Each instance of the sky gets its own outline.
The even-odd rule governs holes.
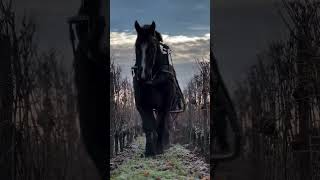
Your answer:
[[[137,36],[134,27],[135,20],[138,20],[141,26],[145,24],[150,24],[154,20],[156,24],[156,30],[162,34],[164,42],[172,48],[172,54],[173,64],[176,70],[178,81],[183,90],[194,74],[198,71],[198,67],[194,60],[196,59],[209,58],[210,38],[210,0],[200,0],[196,1],[192,0],[164,0],[160,1],[142,0],[110,0],[110,37],[111,53],[115,60],[116,64],[120,65],[123,71],[123,76],[131,78],[131,66],[133,66],[135,57],[134,44]]]
[[[169,36],[164,39],[166,43],[177,36],[204,38],[207,32],[212,31],[210,36],[222,75],[229,89],[233,89],[235,83],[243,78],[249,67],[256,62],[256,54],[266,49],[269,43],[275,40],[283,39],[285,35],[285,28],[277,12],[280,0],[211,0],[211,19],[209,16],[209,0],[111,0],[111,19],[110,24],[112,32],[123,32],[128,34],[128,37],[135,34],[133,27],[134,20],[138,20],[141,24],[150,23],[155,20],[158,31]],[[14,0],[14,6],[18,18],[25,14],[32,17],[37,23],[37,40],[41,49],[46,50],[52,48],[57,49],[65,58],[66,65],[72,64],[73,56],[69,38],[68,27],[66,21],[68,17],[75,15],[80,4],[81,0]],[[194,68],[189,63],[193,58],[182,61],[186,64],[184,67],[178,57],[173,57],[174,65],[178,72],[179,77],[189,77]],[[178,49],[183,48],[183,44],[170,46],[173,49]],[[121,62],[129,61],[128,65],[133,64],[133,60],[129,58]],[[205,46],[204,44],[196,42],[200,45]],[[212,24],[210,29],[209,20]],[[187,52],[192,49],[186,49]]]

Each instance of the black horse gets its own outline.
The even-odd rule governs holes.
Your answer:
[[[169,112],[177,90],[176,85],[175,71],[168,61],[167,54],[163,52],[164,46],[165,46],[162,42],[162,37],[160,33],[155,30],[156,26],[154,21],[151,25],[144,25],[142,28],[136,20],[135,22],[135,28],[137,32],[137,37],[135,45],[136,61],[135,65],[133,68],[134,72],[133,81],[135,100],[136,106],[142,119],[142,124],[146,137],[146,141],[145,156],[151,156],[163,153],[163,150],[169,147]]]

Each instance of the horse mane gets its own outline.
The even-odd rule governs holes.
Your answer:
[[[161,41],[163,41],[162,35],[157,31],[155,31],[156,37],[158,40],[159,41],[163,42]]]

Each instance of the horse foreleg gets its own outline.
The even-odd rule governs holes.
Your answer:
[[[139,108],[138,110],[141,116],[142,120],[143,131],[144,131],[146,137],[145,156],[152,156],[156,154],[156,149],[155,144],[157,139],[157,135],[156,128],[157,127],[156,120],[153,114],[153,110],[151,109],[143,109]]]
[[[167,149],[169,147],[170,143],[169,123],[169,111],[163,111],[158,113],[158,128],[157,126],[158,139],[157,144],[160,151],[163,151],[163,149]]]

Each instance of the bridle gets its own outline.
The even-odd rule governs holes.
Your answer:
[[[162,55],[158,53],[167,54],[168,56],[168,60],[171,59],[171,63],[172,65],[171,50],[168,48],[163,48],[165,47],[169,47],[161,42],[162,41],[156,40],[156,50],[154,58],[155,58],[152,68],[156,65],[156,61],[160,59],[157,58],[163,58],[161,57],[157,57]],[[151,79],[148,79],[142,83],[148,84],[152,84],[153,81],[157,76],[160,72],[168,73],[174,77],[175,76],[173,72],[171,71],[170,70],[170,62],[168,61],[167,64],[161,64],[154,73],[153,71],[150,78]],[[134,65],[131,69],[133,78],[137,78],[138,82],[140,80],[138,76],[136,76],[138,71],[139,73],[141,70],[141,66],[137,65]]]

